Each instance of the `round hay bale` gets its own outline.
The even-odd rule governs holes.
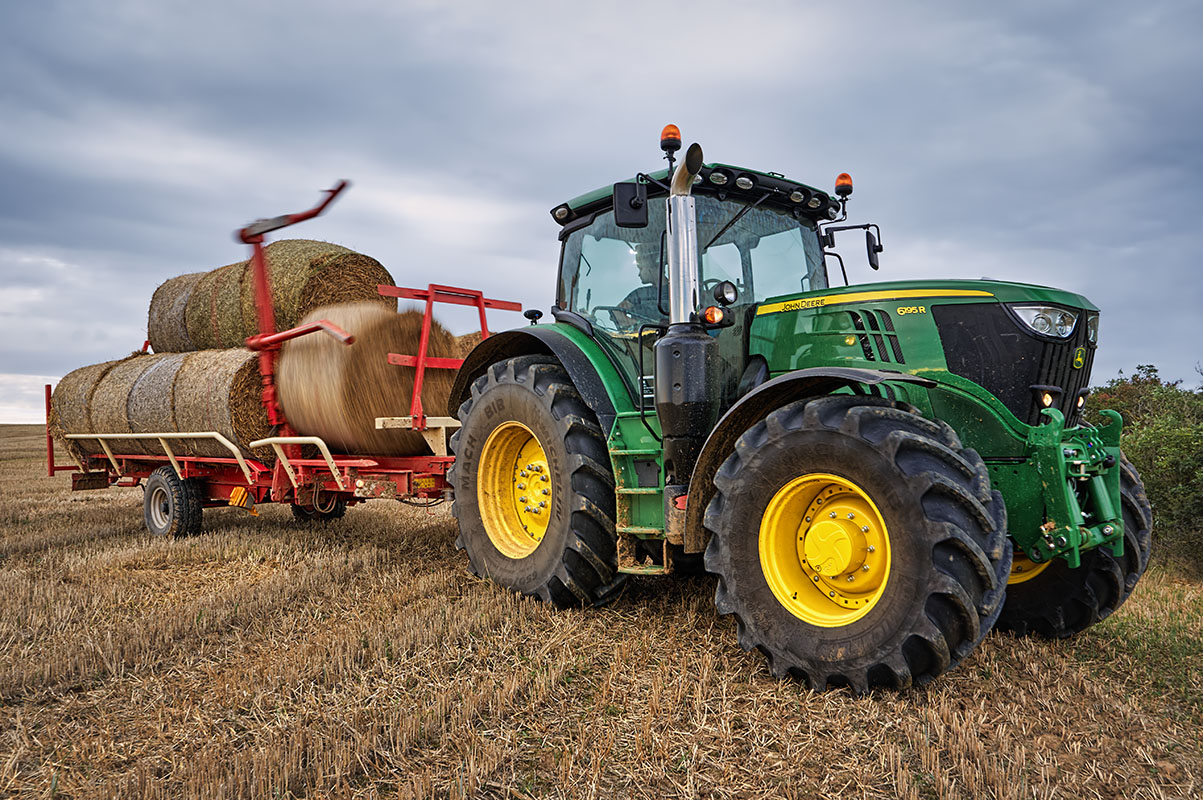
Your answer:
[[[65,375],[57,384],[52,394],[52,411],[49,423],[50,431],[77,460],[82,460],[86,450],[85,443],[80,440],[70,440],[63,438],[65,434],[98,432],[91,428],[89,408],[94,390],[99,382],[111,369],[120,364],[122,360],[115,360],[80,368]],[[94,440],[86,446],[95,445]]]
[[[228,265],[218,269],[203,273],[195,285],[188,300],[185,313],[185,323],[189,338],[197,350],[221,349],[221,339],[218,300],[218,280],[229,268],[238,265]]]
[[[173,386],[178,372],[187,354],[181,353],[168,353],[155,356],[153,361],[138,376],[129,391],[126,403],[126,412],[130,430],[135,433],[153,433],[178,431],[174,410]],[[148,454],[160,454],[162,450],[157,441],[140,441],[141,452]],[[173,452],[183,452],[183,448],[171,441]]]
[[[244,277],[249,271],[249,262],[242,262],[223,267],[216,271],[213,303],[217,328],[217,346],[223,348],[244,348],[246,338],[257,332],[257,328],[249,332],[245,332],[241,312],[241,297]]]
[[[131,389],[144,371],[159,357],[146,354],[141,354],[122,361],[107,372],[97,383],[93,391],[89,409],[90,431],[106,434],[133,432],[130,426],[127,413],[127,402]],[[144,452],[143,443],[133,440],[109,440],[109,445],[115,453],[135,454]]]
[[[359,301],[372,302],[392,310],[396,310],[396,299],[379,296],[378,284],[396,285],[388,271],[375,259],[332,243],[309,240],[281,240],[267,245],[265,252],[273,298],[273,307],[277,331],[295,327],[314,310],[321,307]],[[248,267],[242,290],[242,323],[249,336],[259,331],[254,298],[253,271]]]
[[[261,403],[261,381],[258,369],[258,356],[244,349],[200,351],[188,354],[177,369],[172,392],[176,427],[181,432],[218,432],[244,451],[249,453],[248,442],[266,437],[270,429],[266,413]],[[181,452],[194,456],[230,457],[230,452],[218,443],[204,439],[181,441]],[[255,455],[266,461],[271,453],[270,447]]]
[[[196,284],[205,273],[197,272],[172,278],[159,286],[154,292],[148,311],[148,338],[155,353],[190,351],[196,349],[188,334],[186,322],[186,310],[189,298]]]
[[[456,346],[457,350],[456,357],[464,360],[471,352],[482,340],[483,336],[480,331],[476,331],[456,337]]]
[[[291,425],[302,434],[320,436],[335,450],[347,453],[393,456],[428,454],[429,449],[419,432],[399,430],[375,430],[376,417],[409,415],[416,369],[388,364],[388,353],[417,355],[423,315],[415,311],[397,313],[371,301],[316,309],[301,320],[301,324],[326,318],[357,337],[349,347],[324,334],[312,334],[284,343],[276,376],[281,405]],[[455,371],[429,368],[425,371],[422,396],[426,416],[444,415]],[[428,356],[455,357],[455,338],[436,322],[432,322]]]

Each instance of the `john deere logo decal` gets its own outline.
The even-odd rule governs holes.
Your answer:
[[[1084,366],[1086,351],[1084,347],[1078,347],[1075,352],[1072,364],[1074,369],[1080,369]]]

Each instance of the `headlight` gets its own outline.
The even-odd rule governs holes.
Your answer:
[[[1096,344],[1097,340],[1099,319],[1099,315],[1096,313],[1088,315],[1087,320],[1087,335],[1088,341],[1092,344]]]
[[[1077,314],[1057,307],[1037,306],[1011,306],[1012,310],[1029,328],[1039,334],[1061,338],[1067,338],[1073,333],[1077,318]]]

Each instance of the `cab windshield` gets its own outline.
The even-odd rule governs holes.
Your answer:
[[[744,202],[721,201],[712,196],[696,195],[697,225],[704,304],[711,288],[720,281],[731,280],[739,292],[738,305],[753,304],[773,296],[827,288],[827,276],[813,222],[772,207],[746,207]],[[614,224],[612,211],[601,214],[588,226],[569,234],[564,245],[559,297],[560,305],[585,317],[606,330],[632,330],[644,323],[656,323],[667,317],[667,289],[660,277],[665,272],[665,203],[657,198],[649,202],[649,224],[642,228],[620,228]]]
[[[621,368],[634,400],[647,396],[654,333],[648,327],[668,323],[668,289],[666,283],[665,200],[653,199],[648,202],[649,224],[641,228],[621,228],[615,225],[612,211],[599,214],[590,225],[570,233],[564,241],[557,301],[560,306],[591,321],[598,338]],[[738,201],[722,201],[710,195],[695,195],[703,306],[710,304],[712,287],[725,279],[736,286],[739,296],[729,315],[735,324],[716,333],[724,365],[738,376],[745,366],[750,307],[770,297],[828,288],[826,270],[813,221],[796,218],[790,211]]]

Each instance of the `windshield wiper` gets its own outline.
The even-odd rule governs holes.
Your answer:
[[[756,207],[773,194],[771,192],[765,194],[755,201],[750,201],[741,208],[710,240],[702,249],[703,251],[707,249],[734,225],[750,210]]]

